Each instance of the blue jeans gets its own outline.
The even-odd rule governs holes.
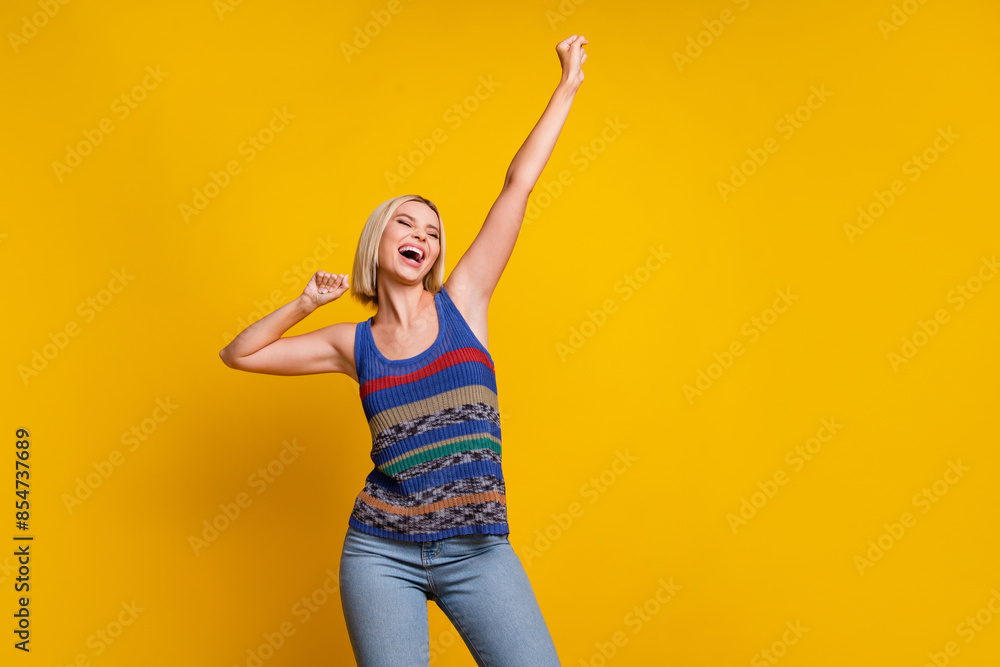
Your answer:
[[[428,667],[430,659],[428,601],[433,600],[449,618],[480,667],[547,667],[560,665],[557,653],[526,573],[506,535],[460,535],[434,541],[410,542],[370,535],[348,525],[339,566],[340,594],[350,639],[358,667]]]

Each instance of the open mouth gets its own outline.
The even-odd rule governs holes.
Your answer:
[[[421,265],[424,259],[424,254],[423,250],[416,246],[408,244],[399,247],[399,254],[409,263],[415,266]]]

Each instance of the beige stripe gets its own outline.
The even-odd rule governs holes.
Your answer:
[[[466,385],[440,394],[385,410],[373,416],[369,422],[372,435],[376,436],[387,429],[402,423],[447,409],[469,403],[485,403],[491,406],[499,412],[497,394],[484,385]]]
[[[414,516],[425,514],[445,508],[462,505],[495,501],[505,504],[505,495],[492,491],[455,497],[418,507],[399,507],[388,504],[369,495],[365,491],[361,491],[357,497],[363,501],[373,507],[386,512],[399,515]]]

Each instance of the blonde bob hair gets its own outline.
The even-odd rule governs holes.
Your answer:
[[[436,261],[423,280],[423,287],[434,295],[440,290],[444,282],[445,266],[445,230],[439,211],[433,202],[419,195],[411,194],[394,197],[378,205],[369,216],[360,236],[353,265],[351,280],[351,291],[354,298],[364,304],[378,306],[377,275],[379,246],[386,226],[393,218],[399,206],[408,201],[420,201],[432,209],[437,216],[440,228],[439,246],[441,250]]]

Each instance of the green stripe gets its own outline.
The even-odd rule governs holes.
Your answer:
[[[459,452],[488,448],[499,454],[501,453],[501,444],[486,436],[473,439],[453,442],[446,445],[425,450],[408,457],[384,468],[380,468],[386,475],[392,475],[424,462]]]

